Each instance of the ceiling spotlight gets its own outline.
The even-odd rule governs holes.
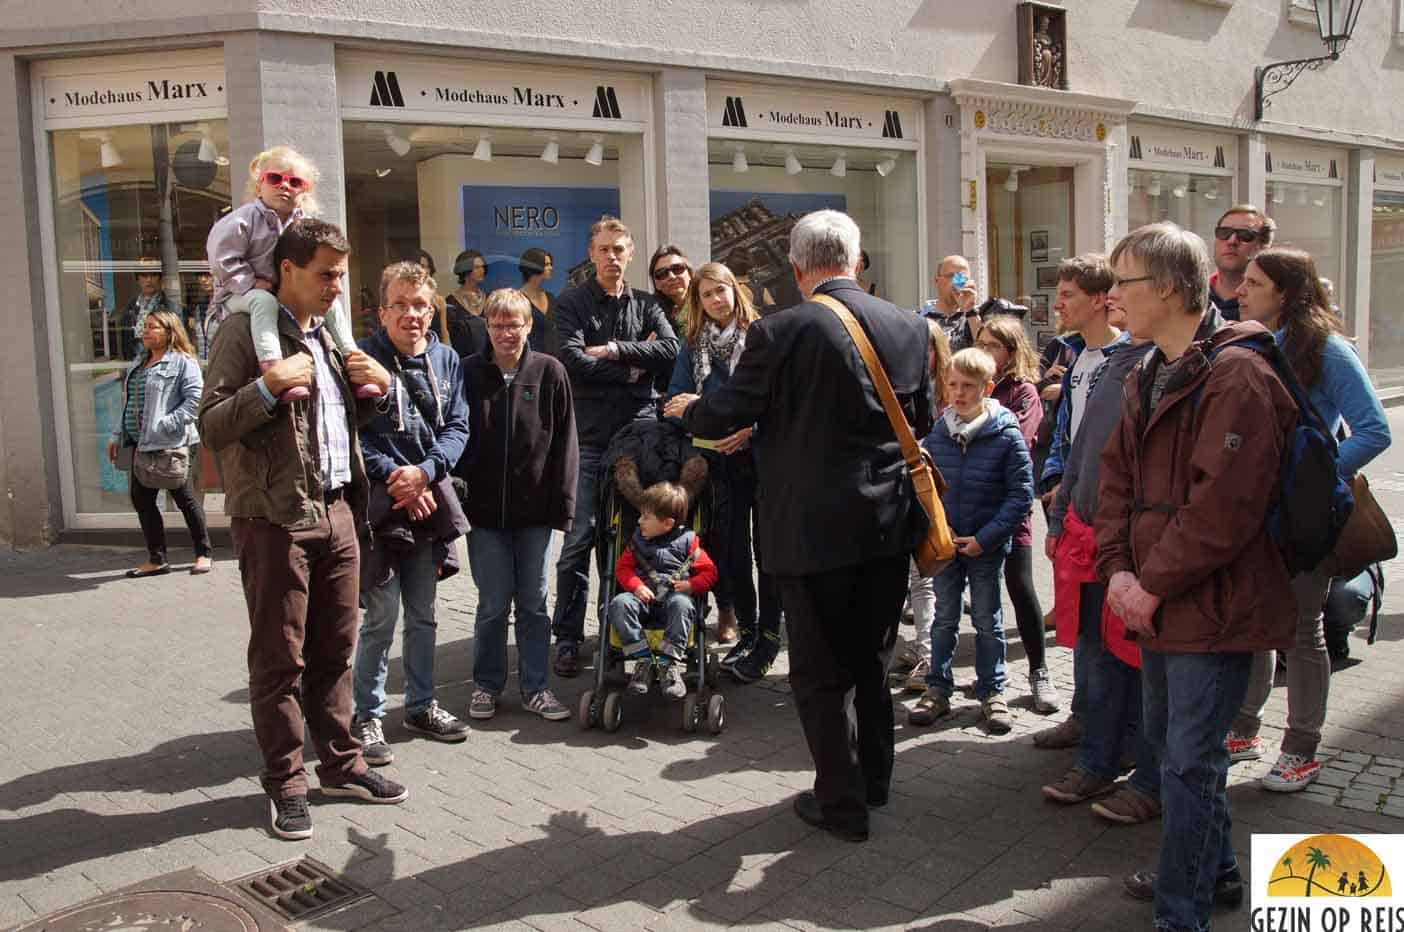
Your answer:
[[[1172,190],[1172,195],[1178,199],[1184,198],[1187,192],[1187,188],[1183,185],[1176,185]]]
[[[1284,204],[1286,196],[1286,186],[1280,182],[1274,185],[1272,200],[1274,204]]]
[[[408,154],[411,148],[411,144],[409,140],[398,134],[393,129],[387,128],[385,131],[385,138],[388,145],[396,155],[402,157]]]
[[[1128,190],[1132,192],[1136,191],[1138,187],[1139,175],[1135,172],[1128,172]]]
[[[393,168],[382,168],[374,170],[377,178],[385,178],[392,172]]]
[[[737,173],[744,173],[748,171],[749,166],[745,152],[743,147],[737,147],[732,163],[733,171]]]
[[[1305,187],[1301,187],[1298,192],[1297,202],[1299,207],[1300,206],[1304,207],[1308,205],[1309,199],[1309,190]]]
[[[1312,205],[1319,208],[1326,206],[1326,198],[1324,194],[1318,194],[1316,197],[1312,198]]]
[[[785,173],[792,176],[803,172],[803,165],[793,151],[787,153],[785,161]]]
[[[214,160],[214,164],[221,167],[227,167],[230,163],[229,157],[222,155],[217,155]]]
[[[557,141],[553,139],[547,142],[540,155],[541,160],[550,164],[557,164],[559,156],[559,146]]]
[[[1219,188],[1217,184],[1212,184],[1204,193],[1205,199],[1212,201],[1217,200],[1219,193]]]
[[[896,159],[892,157],[888,157],[877,162],[875,168],[878,174],[882,177],[886,177],[895,169],[896,163]]]
[[[598,166],[602,164],[604,157],[604,147],[601,141],[596,140],[591,146],[584,157],[584,161],[591,165]]]
[[[1012,193],[1018,192],[1019,188],[1019,182],[1018,177],[1020,169],[1016,168],[1010,168],[1003,186],[1006,191]]]
[[[1159,176],[1153,176],[1147,189],[1147,193],[1154,198],[1160,197],[1162,193],[1162,184]]]
[[[206,163],[213,163],[217,161],[218,157],[218,152],[207,127],[201,124],[201,139],[197,157],[198,161]]]
[[[845,154],[840,153],[835,159],[830,169],[830,175],[841,178],[846,176],[847,166]]]
[[[488,162],[492,161],[492,146],[489,137],[480,137],[475,147],[472,157],[476,161]]]
[[[100,163],[103,168],[114,168],[123,165],[123,160],[120,152],[112,141],[112,134],[108,132],[85,132],[80,134],[81,139],[98,142],[99,148]]]

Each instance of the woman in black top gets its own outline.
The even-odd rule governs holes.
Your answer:
[[[486,323],[481,315],[485,296],[478,286],[486,275],[487,266],[483,255],[478,250],[468,249],[456,256],[453,272],[458,278],[459,288],[445,298],[445,312],[434,324],[442,340],[446,340],[462,358],[478,354],[489,344]]]
[[[554,295],[542,287],[542,283],[553,276],[553,255],[540,247],[530,247],[522,253],[519,260],[519,270],[523,283],[520,290],[527,298],[532,308],[532,327],[528,339],[529,346],[534,351],[558,357],[559,341],[552,315],[555,302]]]

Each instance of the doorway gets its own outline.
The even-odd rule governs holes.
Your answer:
[[[1024,321],[1032,341],[1040,347],[1053,337],[1055,326],[1050,309],[1057,286],[1057,267],[1062,260],[1075,255],[1076,229],[1075,168],[1012,163],[988,163],[986,168],[987,254],[989,261],[989,296],[1002,297],[1030,308]]]

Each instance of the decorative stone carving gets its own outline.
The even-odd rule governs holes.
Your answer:
[[[1105,124],[1086,112],[1061,108],[1050,108],[1045,105],[1015,101],[990,101],[981,102],[985,105],[976,110],[973,118],[975,128],[1011,135],[1064,139],[1095,142],[1103,142],[1107,133]]]
[[[1066,20],[1066,9],[1038,2],[1022,2],[1017,6],[1018,40],[1018,81],[1022,84],[1064,90],[1069,89]]]

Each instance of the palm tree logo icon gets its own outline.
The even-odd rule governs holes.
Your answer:
[[[1320,896],[1343,897],[1391,896],[1391,883],[1383,862],[1369,847],[1354,837],[1342,835],[1316,835],[1297,842],[1275,864],[1268,882],[1268,895],[1274,897],[1305,897]]]

